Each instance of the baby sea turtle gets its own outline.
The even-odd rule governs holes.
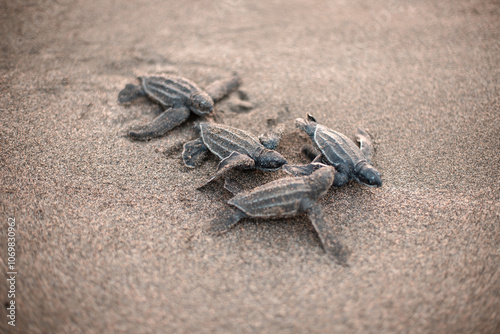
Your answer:
[[[215,82],[209,85],[204,91],[191,81],[175,75],[171,75],[164,77],[139,77],[140,85],[127,84],[125,88],[119,92],[118,99],[120,103],[127,104],[141,97],[147,97],[153,101],[161,105],[164,110],[162,114],[155,118],[151,123],[129,131],[130,138],[137,140],[149,140],[149,139],[162,136],[175,127],[186,121],[191,112],[201,116],[210,114],[214,108],[214,104],[238,88],[241,83],[241,79],[236,72],[229,77]]]
[[[327,254],[333,255],[338,262],[345,264],[348,252],[337,239],[333,232],[324,221],[321,206],[316,203],[319,198],[326,194],[333,182],[336,172],[334,167],[325,165],[321,163],[315,163],[313,173],[307,176],[283,178],[263,185],[249,191],[239,193],[227,202],[231,207],[222,211],[219,216],[211,222],[208,231],[215,234],[220,234],[226,232],[245,217],[270,219],[295,216],[306,211],[321,241]]]
[[[278,146],[283,128],[281,126],[275,131],[257,138],[250,134],[242,130],[225,125],[205,122],[198,124],[198,129],[200,134],[200,138],[184,144],[184,148],[182,154],[183,160],[186,166],[194,168],[209,150],[221,159],[216,174],[208,182],[218,177],[227,171],[233,168],[238,167],[245,169],[257,169],[265,171],[275,170],[287,163],[286,159],[280,154],[274,150]]]
[[[373,145],[370,137],[364,130],[358,129],[356,136],[357,140],[360,144],[360,148],[356,145],[348,138],[342,134],[317,123],[317,121],[309,113],[306,120],[300,118],[296,119],[295,123],[297,127],[307,133],[311,138],[316,147],[320,150],[321,154],[316,157],[313,161],[322,161],[335,167],[337,172],[333,186],[343,186],[353,178],[364,185],[380,187],[382,184],[380,174],[371,164],[371,159],[373,151]],[[286,170],[291,171],[294,167],[291,166]],[[301,174],[296,172],[292,174]]]

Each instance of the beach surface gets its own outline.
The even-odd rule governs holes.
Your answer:
[[[0,284],[0,333],[500,333],[500,1],[471,1],[321,1],[115,1],[49,0],[2,2],[0,26],[5,36],[0,42],[0,271],[4,283]],[[205,119],[194,116],[164,137],[146,142],[131,141],[126,131],[150,121],[162,111],[158,105],[143,100],[126,107],[117,103],[118,92],[141,75],[182,75],[203,87],[237,70],[243,80],[242,89],[255,107],[247,112],[233,109],[235,94],[218,104],[211,120],[260,134],[283,122],[286,131],[277,150],[293,164],[307,163],[299,150],[311,140],[294,126],[294,119],[312,114],[319,122],[352,138],[358,127],[369,129],[375,144],[374,166],[382,173],[383,187],[371,188],[352,182],[341,188],[332,188],[320,201],[328,225],[349,250],[348,266],[337,265],[325,252],[307,215],[275,220],[244,219],[228,233],[217,237],[203,231],[233,196],[218,181],[200,190],[196,189],[217,169],[218,161],[213,155],[196,169],[185,168],[181,158],[182,144],[197,137],[194,125]],[[284,172],[241,171],[234,176],[247,189],[287,176]],[[15,219],[15,262],[10,270],[7,240],[9,223]],[[10,301],[15,300],[15,327],[8,324]],[[8,297],[12,286],[5,283],[15,269],[15,298]]]

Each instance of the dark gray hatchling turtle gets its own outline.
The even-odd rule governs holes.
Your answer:
[[[357,140],[360,144],[359,147],[347,137],[342,134],[317,123],[317,122],[309,113],[306,120],[299,118],[295,121],[296,126],[308,134],[314,144],[321,153],[313,161],[321,161],[335,167],[337,171],[333,185],[338,187],[347,184],[352,178],[365,185],[380,187],[382,184],[380,174],[371,164],[371,159],[373,151],[373,145],[370,137],[364,130],[358,129],[356,136]],[[300,171],[301,167],[295,166],[288,166],[286,170],[295,175],[300,175],[307,174]]]
[[[151,123],[129,131],[129,137],[135,140],[148,140],[153,138],[162,136],[175,127],[187,120],[191,112],[201,116],[210,114],[214,108],[214,104],[238,88],[241,83],[241,78],[234,72],[231,76],[213,83],[203,90],[189,80],[178,76],[172,75],[164,77],[139,77],[140,85],[127,84],[125,88],[119,92],[118,101],[123,104],[127,104],[141,97],[147,97],[160,105],[165,111],[154,119]]]
[[[193,168],[199,163],[208,151],[212,152],[221,159],[216,173],[208,182],[220,176],[227,171],[233,168],[237,167],[245,169],[257,169],[265,171],[276,170],[288,162],[282,155],[275,151],[281,137],[282,127],[280,127],[275,131],[257,138],[254,136],[242,130],[222,124],[203,122],[198,125],[198,129],[200,134],[200,138],[184,144],[184,148],[182,154],[183,160],[186,166]]]
[[[321,206],[316,203],[320,197],[326,194],[333,182],[336,173],[335,168],[319,163],[315,163],[310,166],[314,166],[312,174],[307,176],[283,178],[263,185],[249,191],[239,193],[227,202],[231,206],[223,211],[211,222],[208,231],[215,234],[227,232],[242,219],[246,217],[267,219],[289,217],[306,212],[319,236],[325,250],[328,254],[333,255],[338,262],[345,264],[348,253],[324,221]]]

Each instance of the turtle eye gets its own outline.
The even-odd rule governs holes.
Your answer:
[[[209,110],[211,106],[208,102],[209,101],[203,101],[201,104],[201,109],[205,110]]]

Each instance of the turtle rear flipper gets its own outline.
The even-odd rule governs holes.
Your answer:
[[[308,212],[308,216],[312,223],[320,239],[324,249],[328,255],[333,256],[334,261],[343,266],[348,266],[347,261],[350,252],[345,246],[341,244],[336,235],[332,231],[325,223],[321,207],[316,203]]]
[[[230,207],[219,213],[219,217],[215,219],[210,222],[210,226],[207,228],[207,232],[214,234],[221,234],[227,232],[243,218],[247,216],[244,212],[236,208]]]
[[[368,163],[371,164],[371,160],[373,156],[374,149],[373,148],[373,143],[371,138],[369,134],[364,130],[360,128],[358,128],[356,135],[356,139],[360,146],[360,150],[364,155]]]
[[[145,97],[147,95],[146,94],[141,85],[139,85],[127,84],[124,89],[119,92],[118,97],[118,102],[123,104],[127,104],[141,97]]]
[[[190,110],[186,107],[180,107],[176,108],[171,108],[166,110],[160,115],[154,119],[151,123],[129,131],[129,137],[134,140],[138,140],[143,141],[162,136],[169,131],[182,123],[187,120],[190,114]]]
[[[183,147],[182,157],[185,165],[189,167],[193,168],[201,161],[208,151],[208,148],[204,145],[203,140],[201,138],[185,143]]]
[[[218,102],[234,91],[236,91],[242,82],[241,78],[235,71],[231,76],[214,82],[205,88],[205,92],[212,98],[214,103]]]
[[[265,134],[259,136],[258,138],[261,144],[265,147],[269,149],[274,150],[278,147],[282,135],[284,131],[284,126],[285,125],[281,124],[274,129],[270,131],[269,131]]]
[[[317,123],[317,121],[312,115],[308,113],[307,116],[308,121]]]

